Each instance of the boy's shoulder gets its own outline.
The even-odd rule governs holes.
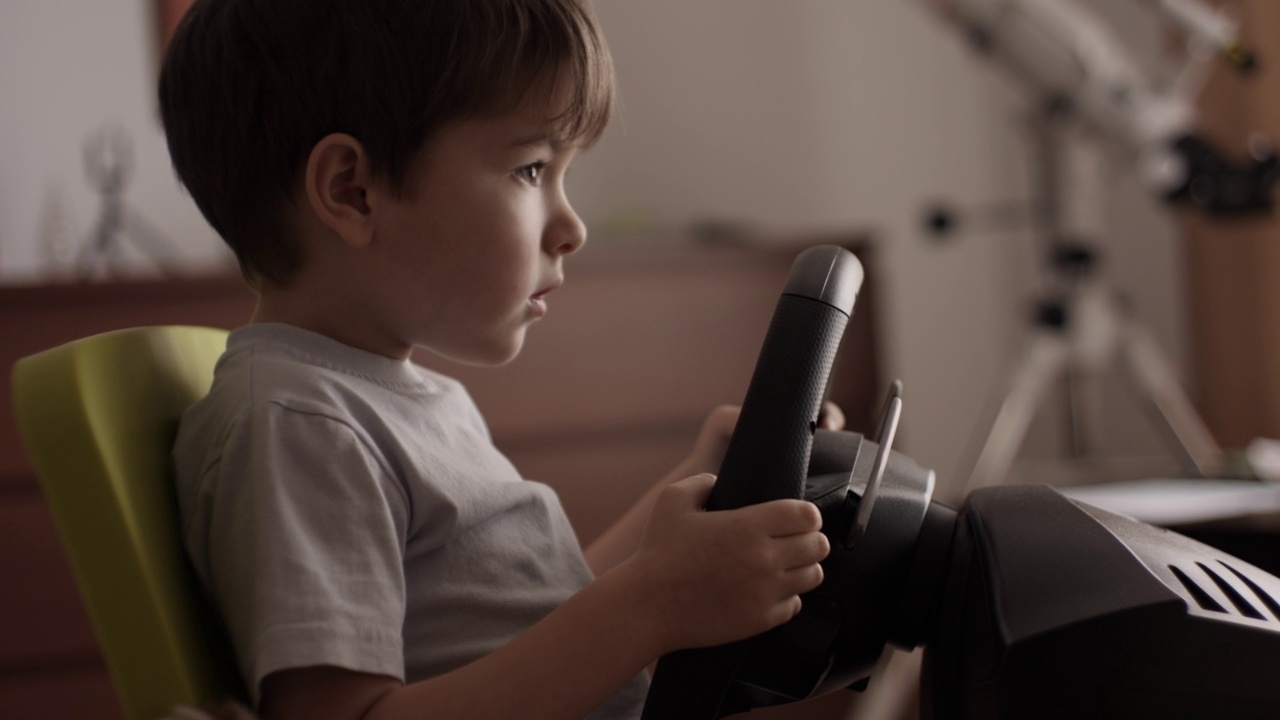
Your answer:
[[[232,395],[232,401],[248,406],[271,402],[315,400],[332,402],[350,394],[366,398],[402,398],[414,401],[421,397],[466,392],[458,381],[408,361],[395,360],[351,347],[320,334],[286,324],[264,323],[240,328],[229,334],[226,351],[218,362],[211,394]]]
[[[466,427],[488,438],[488,429],[462,383],[416,364],[372,354],[291,325],[263,323],[237,329],[228,335],[227,348],[217,363],[210,392],[182,415],[173,449],[179,477],[194,483],[223,459],[229,442],[236,437],[270,437],[275,446],[315,445],[322,438],[352,438],[382,455],[397,455],[397,448],[412,442],[428,442],[421,428]]]
[[[380,438],[395,431],[399,417],[407,421],[429,415],[466,422],[477,413],[464,387],[456,380],[414,364],[368,353],[300,328],[281,324],[254,324],[233,331],[228,337],[226,352],[219,358],[209,393],[183,413],[175,448],[179,454],[205,456],[207,465],[209,456],[235,428],[286,416],[345,425],[358,433]]]

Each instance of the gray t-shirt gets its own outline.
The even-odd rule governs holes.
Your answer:
[[[524,479],[492,443],[485,423],[460,383],[411,363],[368,353],[287,324],[256,324],[231,332],[210,393],[183,416],[174,450],[178,496],[187,551],[202,582],[224,615],[243,675],[256,700],[262,678],[276,670],[317,665],[332,665],[412,682],[445,673],[488,654],[526,630],[592,579],[577,541],[553,489]],[[638,718],[648,683],[643,672],[620,690],[590,718]]]

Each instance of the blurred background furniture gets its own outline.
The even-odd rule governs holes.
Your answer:
[[[1191,369],[1199,410],[1221,446],[1240,449],[1255,437],[1280,438],[1280,282],[1280,218],[1272,214],[1223,220],[1195,213],[1187,215],[1186,278],[1189,293]],[[1251,133],[1264,133],[1272,143],[1280,142],[1280,4],[1270,0],[1231,0],[1225,4],[1240,21],[1245,42],[1258,50],[1259,70],[1246,78],[1215,68],[1198,103],[1206,136],[1224,147],[1244,147]]]
[[[530,332],[524,353],[510,365],[498,369],[461,366],[424,354],[415,359],[460,378],[467,385],[490,424],[496,443],[526,476],[555,486],[583,543],[590,542],[620,512],[687,453],[706,413],[717,404],[740,402],[791,261],[804,246],[826,242],[850,246],[869,270],[833,376],[832,398],[845,409],[851,430],[870,431],[883,388],[876,359],[874,255],[867,237],[852,233],[843,236],[770,239],[768,243],[695,244],[657,239],[592,244],[569,261],[567,283],[550,299],[551,314]],[[50,516],[14,424],[10,384],[0,388],[0,522],[0,702],[0,716],[8,720],[119,720],[122,716]],[[121,327],[179,324],[232,328],[249,320],[254,299],[238,277],[170,281],[63,285],[0,288],[0,365],[8,378],[14,360],[75,339]],[[851,693],[840,693],[809,703],[751,715],[762,718],[838,718],[853,700]]]

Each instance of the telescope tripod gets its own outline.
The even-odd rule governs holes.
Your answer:
[[[1065,293],[1059,298],[1042,300],[1036,311],[1034,332],[1010,381],[997,415],[966,484],[965,492],[1005,481],[1037,411],[1056,379],[1064,379],[1067,385],[1071,450],[1077,456],[1086,456],[1099,446],[1101,408],[1096,380],[1107,366],[1118,362],[1149,405],[1168,442],[1192,476],[1209,477],[1222,472],[1223,453],[1178,383],[1174,372],[1146,327],[1132,318],[1113,291],[1095,276],[1096,255],[1086,245],[1060,244],[1053,249],[1051,261],[1057,271],[1070,279]]]

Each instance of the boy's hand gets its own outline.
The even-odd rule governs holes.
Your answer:
[[[651,612],[666,652],[686,648],[718,645],[755,635],[790,620],[801,609],[798,595],[820,585],[823,575],[819,564],[830,549],[826,537],[820,533],[821,515],[813,504],[797,500],[780,500],[728,511],[705,512],[703,508],[715,479],[705,474],[678,481],[663,489],[655,504],[638,551],[626,564],[637,573],[647,597],[643,607]]]
[[[740,414],[740,407],[726,405],[714,409],[704,421],[691,453],[669,473],[655,484],[626,514],[585,550],[586,559],[595,575],[603,574],[629,558],[637,549],[648,517],[658,494],[668,487],[690,476],[718,473]],[[819,427],[838,430],[844,427],[844,417],[839,407],[829,402],[824,404],[818,419]]]
[[[701,428],[690,456],[681,467],[681,477],[703,473],[718,473],[741,411],[739,406],[724,405],[716,408],[708,415]],[[845,424],[845,418],[839,406],[831,402],[826,402],[821,408],[818,419],[818,427],[830,430],[842,430]]]
[[[680,469],[681,478],[704,473],[713,474],[718,473],[741,411],[739,406],[724,405],[716,408],[704,420],[690,455]]]
[[[821,406],[817,420],[819,428],[829,430],[843,430],[846,422],[845,417],[840,407],[833,402],[827,401]]]

